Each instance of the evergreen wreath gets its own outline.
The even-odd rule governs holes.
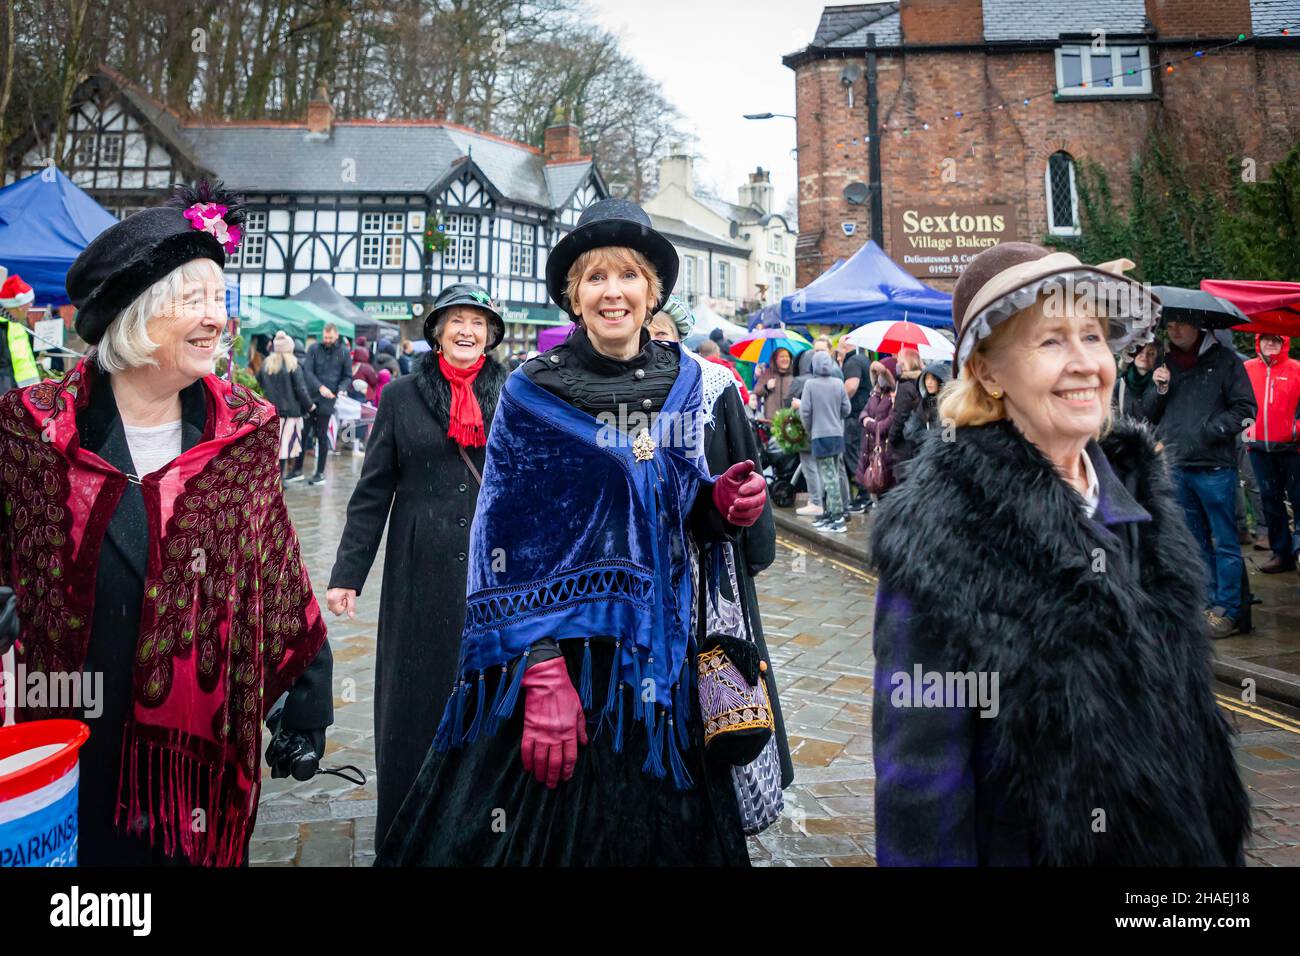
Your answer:
[[[792,408],[782,408],[775,413],[772,420],[772,434],[780,448],[787,453],[796,453],[805,450],[809,447],[808,437],[801,418],[797,410]]]

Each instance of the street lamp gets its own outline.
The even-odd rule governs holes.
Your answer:
[[[773,118],[783,118],[798,119],[794,116],[789,114],[777,114],[769,112],[763,113],[743,114],[744,118],[750,120],[765,120]]]

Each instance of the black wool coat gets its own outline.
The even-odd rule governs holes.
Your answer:
[[[913,415],[917,413],[921,403],[919,375],[912,376],[903,374],[899,377],[894,398],[892,422],[889,435],[890,444],[896,467],[911,459],[916,451],[915,445],[908,435],[907,428]],[[905,469],[899,468],[899,478]]]
[[[362,591],[387,524],[388,530],[377,635],[375,705],[378,805],[376,843],[380,843],[431,745],[454,681],[464,619],[470,530],[478,497],[478,482],[447,435],[451,403],[450,386],[439,370],[435,352],[423,355],[411,373],[386,385],[368,442],[361,475],[351,498],[329,585]],[[506,371],[489,357],[473,383],[486,426],[490,426]],[[485,449],[465,449],[481,476]]]
[[[1218,866],[1239,863],[1249,823],[1249,802],[1231,750],[1231,730],[1213,695],[1202,576],[1194,567],[1196,551],[1151,432],[1144,426],[1125,421],[1088,450],[1100,483],[1100,503],[1092,518],[1049,461],[1013,425],[1004,421],[956,430],[955,440],[924,439],[907,480],[882,501],[873,519],[871,552],[880,574],[873,638],[877,665],[873,717],[878,862],[884,865],[1027,865]],[[996,704],[985,718],[969,701],[919,702],[913,678],[920,674],[997,676]]]
[[[309,394],[303,369],[301,364],[291,372],[284,369],[274,374],[267,372],[264,366],[257,374],[257,380],[263,392],[264,397],[274,405],[280,418],[296,418],[306,416],[314,403]]]

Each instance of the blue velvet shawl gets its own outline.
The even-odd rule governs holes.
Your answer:
[[[701,488],[712,483],[703,454],[702,377],[699,364],[682,352],[677,377],[650,432],[655,444],[652,459],[638,460],[631,435],[557,398],[516,370],[503,388],[487,444],[485,466],[471,535],[466,614],[458,678],[434,743],[441,751],[491,733],[514,712],[528,649],[542,638],[586,641],[580,693],[584,709],[592,716],[589,640],[598,637],[616,641],[616,656],[600,717],[616,725],[615,749],[621,751],[624,685],[640,690],[631,696],[634,719],[643,721],[657,754],[645,767],[659,777],[666,773],[658,754],[666,740],[675,780],[682,786],[676,745],[687,746],[685,723],[691,672],[687,656],[695,609],[686,520]],[[494,699],[485,706],[485,677],[491,668],[502,669]],[[505,671],[517,659],[512,678]]]

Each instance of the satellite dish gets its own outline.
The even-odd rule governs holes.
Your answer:
[[[869,189],[866,184],[859,182],[854,182],[846,186],[843,192],[844,197],[848,203],[855,205],[860,205],[867,201],[869,194]]]
[[[854,65],[849,65],[842,68],[840,80],[843,86],[850,86],[857,80],[860,74],[859,68]]]
[[[739,223],[734,220],[730,222],[729,229],[731,238],[738,238],[740,228]]]

